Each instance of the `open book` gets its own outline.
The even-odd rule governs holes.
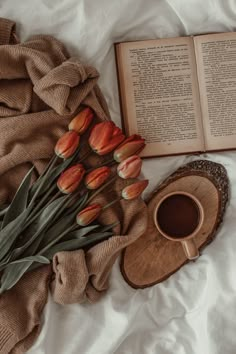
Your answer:
[[[142,156],[158,156],[198,152],[232,149],[236,148],[236,32],[195,36],[117,43],[115,45],[120,94],[121,106],[125,130],[128,135],[139,134],[146,138],[147,145],[143,152]]]

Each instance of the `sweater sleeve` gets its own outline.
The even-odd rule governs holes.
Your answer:
[[[40,332],[41,316],[42,312],[47,300],[48,294],[48,285],[51,275],[51,266],[44,266],[25,274],[19,283],[18,283],[11,289],[4,293],[0,297],[0,354],[21,354],[25,353],[36,339]]]
[[[17,338],[14,333],[9,330],[6,325],[1,325],[0,323],[0,353],[8,353],[11,351],[12,347],[12,343],[16,343],[17,342]]]

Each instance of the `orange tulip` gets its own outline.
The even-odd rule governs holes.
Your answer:
[[[85,184],[88,189],[96,189],[100,187],[107,179],[109,176],[111,172],[111,169],[108,167],[104,166],[96,169],[90,172],[85,178]]]
[[[76,150],[79,144],[80,137],[78,135],[75,131],[68,131],[58,140],[56,145],[54,149],[56,155],[62,158],[66,159],[72,156],[73,154]]]
[[[148,184],[148,180],[143,180],[132,184],[126,187],[122,190],[122,197],[127,200],[131,200],[136,198],[139,197],[147,186]]]
[[[116,127],[114,123],[110,121],[108,122],[109,121],[101,123],[95,125],[92,130],[89,139],[89,144],[93,151],[100,155],[104,155],[114,150],[125,138],[120,128]]]
[[[78,164],[69,168],[63,172],[60,176],[57,181],[57,185],[60,191],[65,194],[69,194],[75,191],[79,185],[84,176],[85,170],[82,164]]]
[[[80,135],[84,133],[87,129],[91,122],[94,116],[94,114],[92,110],[88,107],[87,107],[78,114],[70,123],[68,127],[70,131],[72,130],[76,132]]]
[[[131,178],[135,178],[139,176],[141,169],[142,165],[142,161],[140,157],[136,155],[134,155],[129,157],[123,161],[118,165],[117,170],[119,176],[124,179]]]
[[[114,152],[114,159],[118,162],[120,162],[133,155],[137,155],[144,149],[145,145],[145,139],[144,139],[139,135],[134,134],[126,139],[125,140]]]
[[[102,206],[100,204],[96,203],[94,204],[92,204],[87,207],[80,212],[78,214],[76,220],[78,225],[79,224],[81,226],[85,226],[89,224],[95,220],[98,217],[102,210]]]

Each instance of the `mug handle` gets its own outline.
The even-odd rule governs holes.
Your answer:
[[[193,260],[198,258],[199,256],[199,251],[195,243],[194,239],[189,239],[191,240],[187,240],[181,241],[183,249],[184,249],[185,254],[189,260]]]

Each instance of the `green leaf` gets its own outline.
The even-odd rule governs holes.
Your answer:
[[[89,233],[90,232],[94,230],[99,227],[101,226],[99,225],[89,225],[91,226],[84,227],[74,231],[70,232],[69,234],[71,238],[79,238],[83,237]]]
[[[88,199],[89,194],[87,191],[84,196],[83,194],[82,198],[81,196],[82,199],[80,204],[79,205],[78,207],[77,205],[76,211],[77,213],[85,206]]]
[[[78,212],[83,207],[86,202],[88,196],[87,192],[86,195],[81,197],[80,198],[75,204],[72,209],[71,213],[66,213],[46,231],[44,239],[42,241],[42,245],[41,243],[42,248],[44,247],[57,237],[57,236],[61,234],[66,230],[68,229],[68,227],[75,223],[76,217],[76,212]]]
[[[8,209],[9,205],[7,204],[2,204],[0,208],[0,210],[1,212],[5,210],[6,211]]]
[[[3,218],[6,213],[8,210],[10,206],[9,204],[8,206],[6,206],[2,208],[1,207],[0,214],[0,218]]]
[[[19,264],[12,264],[8,265],[6,269],[5,269],[1,279],[1,286],[0,291],[1,295],[4,291],[11,289],[21,278],[31,265],[32,265],[33,261],[26,261],[26,262]]]
[[[45,208],[44,208],[37,221],[39,228],[40,229],[44,227],[49,224],[49,223],[54,216],[62,210],[63,204],[65,204],[68,197],[67,195],[63,195],[63,196],[58,198],[53,201]]]
[[[46,245],[50,242],[56,237],[66,230],[71,224],[72,226],[73,221],[75,221],[75,214],[71,214],[69,215],[63,216],[60,220],[53,225],[46,231],[44,239],[42,241],[42,247],[46,246]]]
[[[8,264],[4,271],[3,275],[1,279],[1,284],[0,293],[2,293],[7,290],[13,287],[21,278],[28,270],[33,264],[34,262],[42,264],[48,264],[50,263],[49,259],[44,256],[40,255],[36,254],[38,255],[25,257],[25,258],[14,261],[10,264]]]
[[[61,219],[61,216],[66,214],[66,210],[70,209],[69,208],[69,207],[71,200],[71,195],[67,195],[66,197],[65,195],[65,200],[63,204],[65,204],[59,209],[58,213],[55,214],[51,221],[51,225],[53,225]]]
[[[1,263],[0,267],[0,271],[2,271],[5,267],[6,269],[6,267],[10,261],[11,259],[11,255],[7,255],[7,257],[5,257]]]
[[[92,245],[100,241],[102,241],[113,235],[113,233],[111,232],[104,232],[106,233],[102,233],[92,234],[85,238],[74,239],[62,242],[57,244],[53,246],[48,250],[43,253],[43,255],[47,257],[48,259],[52,259],[55,254],[59,252],[66,251],[71,251],[75,250],[80,249],[87,246]]]
[[[45,251],[48,249],[49,249],[58,242],[64,239],[65,238],[67,238],[67,235],[70,234],[70,238],[81,237],[86,234],[93,230],[97,227],[99,227],[99,225],[95,226],[92,226],[78,230],[71,232],[66,229],[65,231],[61,233],[51,240],[51,242],[47,242],[47,244],[43,247],[42,245],[40,253]]]
[[[68,213],[66,213],[66,215],[69,214],[73,213],[77,213],[83,208],[87,201],[89,193],[87,191],[85,194],[80,197],[78,201],[73,204],[75,205],[73,205],[68,209]],[[76,196],[77,195],[74,195],[74,199]]]
[[[17,260],[17,259],[20,255],[24,256],[24,258],[29,256],[34,255],[38,248],[44,236],[44,232],[43,232],[36,238],[37,239],[26,248],[28,249],[23,250],[22,248],[24,245],[14,249],[11,253],[9,257],[0,265],[0,270],[6,267],[7,264],[12,263],[12,261]],[[31,235],[30,236],[31,238]]]
[[[0,260],[2,260],[4,256],[6,256],[7,252],[8,252],[19,235],[22,229],[24,223],[27,218],[29,213],[29,209],[25,209],[24,212],[19,215],[16,219],[12,221],[0,231]]]
[[[28,172],[21,183],[4,217],[3,222],[1,228],[2,229],[12,221],[18,216],[26,209],[27,205],[28,197],[28,193],[31,181],[32,175],[34,168],[33,166]]]
[[[63,161],[61,164],[57,166],[53,169],[51,174],[55,177],[58,177],[66,168],[70,166],[70,164],[76,159],[74,158],[78,156],[78,153],[79,149],[77,149],[75,153],[69,158]]]
[[[115,222],[111,224],[106,225],[101,228],[101,232],[105,232],[106,231],[111,230],[116,226],[121,223],[118,221],[116,222]]]
[[[38,223],[39,227],[35,234],[32,235],[24,245],[13,250],[14,258],[17,256],[21,255],[39,236],[40,240],[41,240],[44,235],[43,233],[53,219],[55,215],[59,212],[60,212],[67,197],[66,195],[55,200],[46,207],[43,211],[38,220]]]
[[[85,239],[87,244],[96,243],[98,241],[103,240],[111,236],[114,236],[114,233],[112,232],[96,232],[98,233],[93,233],[89,234],[86,238],[83,238],[84,241]]]
[[[25,262],[31,262],[31,261],[44,264],[49,264],[50,262],[46,257],[39,255],[35,255],[33,256],[23,257],[23,258],[11,261],[10,260],[10,256],[9,259],[7,261],[0,266],[0,271],[1,271],[5,268],[9,266],[7,265],[13,264],[17,264]]]
[[[31,261],[40,263],[45,264],[49,264],[50,262],[46,257],[39,255],[33,255],[35,256],[30,256],[19,259],[11,262],[10,264],[18,264],[24,262],[31,262]]]

